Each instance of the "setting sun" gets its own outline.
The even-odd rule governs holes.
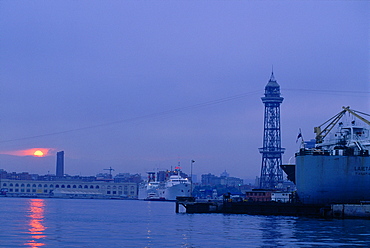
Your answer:
[[[35,151],[33,155],[35,156],[42,157],[44,154],[42,151],[38,150],[36,151]]]
[[[54,148],[42,148],[38,147],[40,148],[34,148],[22,150],[5,151],[1,151],[0,149],[0,154],[4,154],[18,156],[26,156],[43,157],[53,155],[53,151],[57,150]]]

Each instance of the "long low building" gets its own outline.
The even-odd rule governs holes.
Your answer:
[[[123,182],[118,183],[111,181],[89,181],[89,182],[77,180],[63,180],[63,179],[54,181],[34,180],[24,180],[4,179],[0,179],[0,190],[8,196],[41,197],[51,197],[74,198],[122,198],[137,199],[137,183]]]

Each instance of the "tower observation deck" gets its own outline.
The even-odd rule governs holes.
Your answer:
[[[265,88],[265,92],[264,97],[260,97],[265,106],[264,122],[263,147],[258,149],[262,156],[262,161],[260,181],[259,187],[262,189],[274,189],[278,184],[283,182],[283,172],[280,166],[282,162],[282,155],[285,149],[281,147],[280,113],[280,105],[283,101],[284,98],[280,96],[280,87],[276,80],[275,80],[273,72]]]

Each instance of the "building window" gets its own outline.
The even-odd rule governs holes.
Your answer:
[[[26,187],[30,187],[30,184],[27,184]]]
[[[78,188],[82,188],[82,185],[79,185]]]
[[[36,191],[36,189],[32,189],[32,192],[35,193]]]
[[[25,187],[25,185],[23,184],[21,184],[21,187]]]
[[[65,185],[61,185],[61,188],[65,188]]]
[[[19,189],[15,189],[15,192],[19,192]]]
[[[40,185],[39,183],[38,187],[42,187],[41,183]]]
[[[67,188],[71,188],[71,186],[69,185],[67,185]]]
[[[95,187],[92,185],[89,187],[92,189]]]
[[[9,186],[11,186],[12,188],[13,184],[11,182]]]
[[[118,194],[121,195],[122,193],[122,191],[118,191]]]
[[[113,191],[112,195],[113,194],[117,194],[116,191]]]
[[[72,188],[76,188],[76,185],[73,185]]]
[[[107,194],[110,194],[112,192],[108,191],[107,190]]]
[[[7,184],[5,183],[3,183],[3,186],[7,186]]]
[[[36,187],[36,184],[33,184],[32,187]]]
[[[25,190],[23,189],[21,189],[21,192],[25,192]]]
[[[97,184],[95,188],[98,189],[99,189],[99,186]]]
[[[44,189],[44,193],[47,193],[49,191],[46,189]]]
[[[44,186],[45,188],[49,186],[47,185],[46,183]]]
[[[83,187],[86,189],[89,187],[86,185]]]
[[[9,192],[13,192],[13,189],[11,188],[10,187]]]
[[[18,187],[20,185],[17,183],[16,182],[15,187]]]
[[[58,183],[56,186],[55,184],[55,188],[59,188],[59,187]]]
[[[49,187],[52,188],[55,186],[52,184],[51,183]]]
[[[26,192],[30,192],[30,189],[27,189]]]

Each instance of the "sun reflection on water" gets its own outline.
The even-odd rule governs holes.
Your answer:
[[[45,229],[46,229],[44,225],[43,226],[44,214],[44,209],[45,205],[43,199],[30,199],[29,204],[30,202],[29,209],[29,213],[28,217],[30,218],[28,229],[30,235],[31,233],[31,240],[30,240],[24,244],[30,246],[31,248],[35,248],[40,247],[46,245],[39,240],[46,237],[44,233]]]

